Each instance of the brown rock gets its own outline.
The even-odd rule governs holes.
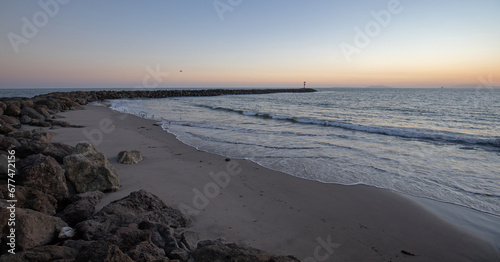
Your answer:
[[[70,197],[70,201],[73,202],[65,208],[56,216],[60,217],[71,226],[73,226],[80,222],[84,221],[91,217],[95,210],[95,206],[98,202],[105,194],[100,191],[93,191],[75,195]]]
[[[15,117],[20,115],[21,114],[21,110],[19,106],[14,104],[15,103],[9,103],[4,111],[4,114],[9,116],[13,116]]]
[[[76,258],[77,254],[76,250],[68,247],[62,246],[48,245],[44,246],[36,247],[30,250],[17,253],[14,255],[10,255],[10,254],[0,257],[0,262],[40,262],[63,261],[70,261]]]
[[[134,262],[130,257],[121,251],[119,247],[113,244],[103,241],[95,241],[88,246],[84,248],[81,253],[80,252],[74,262],[102,261],[107,262]]]
[[[23,107],[22,107],[20,115],[26,115],[33,119],[34,120],[45,121],[45,117],[41,114],[39,113],[34,109],[30,107],[25,107],[27,106]]]
[[[22,185],[35,188],[43,192],[53,196],[59,201],[62,201],[67,198],[69,194],[64,173],[62,169],[55,159],[49,156],[45,156],[41,154],[33,155],[19,161],[20,171],[17,175],[21,186]]]
[[[16,147],[16,153],[19,158],[23,158],[27,157],[31,155],[40,153],[55,158],[59,163],[63,164],[63,158],[68,155],[73,154],[75,150],[72,146],[60,143],[45,143],[39,142],[35,140],[29,139],[18,139],[21,144],[20,146]]]
[[[168,262],[169,260],[165,255],[165,251],[155,245],[150,241],[143,241],[126,253],[136,262]]]
[[[16,186],[15,197],[17,201],[16,205],[25,208],[40,212],[49,215],[55,215],[57,207],[57,200],[52,196],[48,194],[42,192],[32,187]],[[0,185],[0,190],[6,197],[9,193],[7,185]]]
[[[131,224],[138,224],[140,230],[148,230],[161,227],[165,229],[158,233],[163,235],[163,240],[169,235],[171,236],[173,232],[170,228],[186,227],[190,221],[179,211],[168,206],[156,196],[148,192],[142,190],[140,191],[132,192],[129,196],[111,203],[106,206],[89,220],[80,223],[76,226],[77,230],[81,233],[84,239],[89,240],[97,240],[106,239],[110,233],[117,228],[122,227],[127,227]],[[165,243],[159,245],[153,241],[158,247],[164,248]],[[152,225],[148,227],[143,224]]]
[[[115,191],[120,187],[120,182],[115,169],[103,154],[98,152],[96,148],[91,145],[81,143],[76,146],[76,153],[68,156],[64,157],[63,161],[66,171],[68,179],[72,184],[78,193],[83,193],[89,191],[99,190],[104,192]]]
[[[59,218],[41,213],[33,210],[16,207],[16,222],[15,226],[16,240],[16,250],[20,251],[24,250],[28,250],[34,247],[46,245],[57,239],[57,236],[60,230],[67,225],[66,223]],[[6,224],[2,224],[2,242],[7,241],[6,235],[8,235],[10,228]],[[0,202],[2,206],[0,213],[5,213],[10,212],[6,209],[7,203]]]
[[[4,123],[6,124],[1,124],[0,127],[0,134],[8,134],[12,132],[16,131],[18,130],[11,125],[12,124]]]
[[[20,120],[15,117],[4,115],[0,115],[0,119],[4,121],[6,123],[13,125],[19,125],[21,123]]]
[[[17,139],[8,136],[0,135],[0,150],[5,150],[5,151],[21,145]]]
[[[112,231],[110,236],[105,240],[118,246],[122,251],[126,252],[141,242],[146,241],[151,241],[151,231],[138,229],[137,224],[131,224],[127,227],[121,227],[117,228]]]

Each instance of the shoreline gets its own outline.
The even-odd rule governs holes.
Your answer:
[[[362,185],[346,186],[316,182],[295,177],[262,167],[248,160],[232,160],[227,163],[225,157],[203,152],[184,144],[158,126],[154,126],[155,121],[116,112],[102,105],[87,105],[85,111],[76,110],[60,113],[73,125],[81,125],[85,128],[69,128],[50,130],[55,133],[54,141],[73,145],[89,138],[82,130],[87,130],[87,134],[101,132],[102,138],[94,136],[97,147],[117,169],[123,186],[116,192],[106,195],[96,209],[137,189],[145,189],[157,195],[169,205],[178,208],[180,204],[193,205],[195,196],[214,181],[211,176],[227,169],[228,163],[237,163],[243,172],[231,177],[229,182],[210,198],[206,206],[199,202],[202,208],[193,218],[193,230],[200,232],[201,239],[223,237],[230,241],[244,243],[273,253],[294,255],[300,258],[313,257],[320,240],[338,244],[329,254],[331,260],[383,260],[391,259],[461,261],[499,257],[499,252],[483,241],[436,217],[417,203],[394,192]],[[140,149],[146,160],[134,166],[126,166],[116,163],[116,155],[120,150]],[[98,125],[102,119],[110,119],[115,127],[112,132],[106,133]]]

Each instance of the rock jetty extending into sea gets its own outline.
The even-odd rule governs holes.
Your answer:
[[[126,98],[158,98],[188,96],[205,96],[291,92],[314,92],[314,89],[244,89],[238,90],[214,89],[207,90],[113,91],[57,92],[29,98],[0,98],[0,216],[1,234],[0,261],[215,261],[300,261],[292,256],[278,256],[253,248],[219,240],[199,240],[197,233],[189,230],[190,220],[179,211],[168,206],[156,196],[144,190],[137,191],[122,199],[111,203],[95,214],[95,206],[105,193],[120,190],[119,175],[106,158],[94,146],[80,143],[76,147],[54,142],[48,128],[74,127],[61,120],[57,113],[70,110],[84,109],[84,105],[96,101]],[[12,157],[14,170],[6,165]]]

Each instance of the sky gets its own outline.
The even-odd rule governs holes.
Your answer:
[[[208,87],[302,87],[304,81],[311,87],[360,87],[372,85],[385,85],[395,87],[433,87],[465,85],[477,85],[485,81],[500,83],[500,1],[496,0],[433,0],[319,0],[315,1],[295,0],[155,0],[148,1],[118,0],[103,1],[93,0],[1,0],[0,5],[0,88],[89,88],[93,87],[106,88],[160,87],[173,88]]]

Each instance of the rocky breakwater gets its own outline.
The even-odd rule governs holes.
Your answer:
[[[80,109],[88,102],[124,96],[119,92],[103,92],[78,92],[46,95],[33,98],[0,98],[0,261],[199,261],[300,261],[293,257],[278,256],[246,246],[228,243],[223,240],[207,240],[199,241],[197,233],[189,230],[190,220],[179,211],[168,206],[157,197],[143,190],[135,192],[124,198],[111,203],[95,214],[95,206],[105,194],[120,189],[119,176],[111,163],[94,147],[88,144],[79,144],[75,147],[53,142],[49,128],[72,127],[67,123],[61,120],[57,113],[62,111]]]

